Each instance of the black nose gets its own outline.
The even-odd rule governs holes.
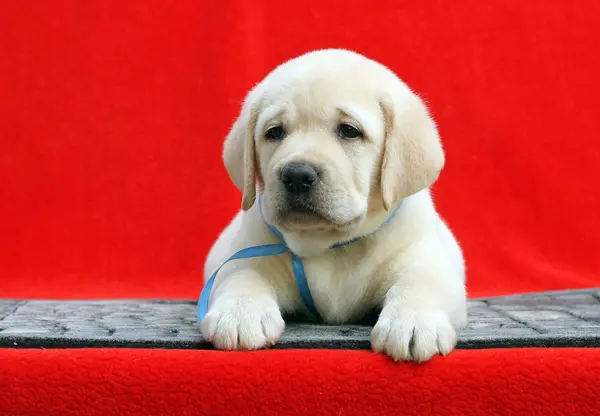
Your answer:
[[[308,164],[296,163],[291,163],[286,165],[285,165],[281,171],[281,180],[287,191],[293,193],[303,193],[308,192],[313,185],[317,182],[319,178],[317,170],[312,166]]]

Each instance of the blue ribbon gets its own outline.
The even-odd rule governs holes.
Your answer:
[[[202,321],[208,311],[209,301],[210,296],[215,279],[218,273],[224,265],[233,260],[263,257],[283,254],[290,251],[292,258],[292,268],[295,281],[300,295],[303,302],[309,311],[319,320],[321,320],[320,315],[315,306],[308,283],[301,258],[289,249],[281,232],[272,225],[266,222],[262,213],[261,202],[259,198],[259,208],[261,216],[265,222],[270,231],[274,233],[283,243],[248,247],[237,252],[227,259],[211,276],[202,289],[198,303],[198,322]],[[342,247],[360,240],[367,236],[361,236],[345,241],[336,243],[330,247],[333,249]],[[399,204],[392,213],[379,228],[386,224],[394,215],[400,206]]]

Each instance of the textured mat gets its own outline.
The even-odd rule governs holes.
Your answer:
[[[2,300],[0,304],[0,347],[32,347],[55,348],[110,347],[210,349],[210,345],[203,340],[195,323],[196,302],[168,301],[76,301]],[[458,347],[463,349],[529,347],[600,347],[600,288],[582,291],[566,291],[470,300],[468,326],[460,332]],[[309,348],[366,349],[370,347],[369,337],[371,325],[329,326],[290,322],[277,348]]]

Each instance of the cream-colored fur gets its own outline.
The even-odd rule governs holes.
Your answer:
[[[462,253],[454,237],[436,211],[429,190],[444,166],[444,155],[436,127],[422,101],[386,67],[351,51],[332,49],[308,53],[280,65],[248,94],[240,114],[224,144],[223,158],[231,179],[243,192],[243,207],[213,246],[205,265],[205,280],[233,253],[246,247],[279,242],[261,218],[256,200],[261,195],[264,218],[282,232],[289,247],[302,258],[315,304],[325,322],[336,324],[356,321],[373,308],[383,308],[372,334],[372,348],[397,360],[426,361],[436,354],[448,354],[456,345],[456,330],[466,322],[465,274]],[[306,312],[292,274],[290,254],[229,262],[221,270],[213,286],[208,313],[200,325],[203,335],[219,349],[257,349],[276,343],[284,329],[283,312]],[[310,213],[296,212],[288,203],[280,179],[280,169],[290,162],[311,164],[319,169],[320,180],[309,201]],[[343,122],[363,131],[363,138],[347,140],[340,136],[339,127]],[[264,133],[273,126],[284,126],[286,134],[282,140],[268,140]],[[364,235],[368,237],[344,247],[329,249],[333,243]],[[388,223],[378,229],[398,206],[396,213]]]

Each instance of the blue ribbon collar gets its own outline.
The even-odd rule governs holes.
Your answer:
[[[309,311],[321,322],[321,317],[315,306],[310,290],[301,258],[289,249],[285,242],[283,234],[274,226],[266,222],[262,213],[261,200],[258,201],[261,217],[270,231],[278,237],[282,242],[278,244],[271,244],[256,246],[245,248],[237,252],[227,259],[211,276],[202,289],[198,303],[198,322],[202,321],[208,311],[209,301],[210,296],[214,282],[218,273],[224,265],[233,260],[263,257],[283,254],[289,252],[291,253],[293,275],[300,295],[303,302]],[[369,235],[356,237],[346,241],[336,243],[330,247],[332,249],[342,247],[360,240]],[[400,206],[399,204],[392,213],[380,227],[373,232],[378,231],[381,227],[389,222],[398,210]]]

